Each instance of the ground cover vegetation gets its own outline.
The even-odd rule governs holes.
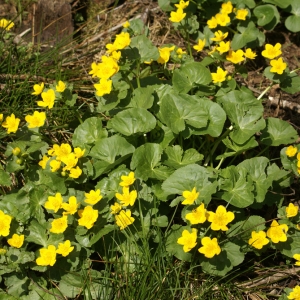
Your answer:
[[[299,69],[291,69],[282,56],[282,45],[278,42],[272,44],[265,42],[265,30],[273,31],[280,22],[293,32],[300,32],[300,6],[297,0],[280,2],[275,0],[193,1],[159,0],[159,5],[168,15],[173,27],[184,39],[185,48],[169,43],[156,47],[149,38],[149,28],[139,19],[125,22],[121,30],[105,48],[99,60],[91,63],[88,74],[94,81],[94,102],[81,103],[72,83],[58,70],[51,84],[40,80],[11,92],[7,106],[1,98],[0,133],[3,153],[0,166],[0,257],[1,299],[241,299],[250,292],[243,283],[232,288],[232,277],[249,278],[256,261],[271,261],[275,270],[277,258],[284,262],[285,273],[292,269],[299,273],[300,259],[300,215],[297,203],[286,199],[285,192],[300,173],[300,150],[298,133],[289,122],[273,117],[264,117],[263,96],[276,84],[284,92],[292,94],[300,91]],[[271,84],[258,96],[237,81],[239,76],[247,77],[249,63],[259,55],[268,65],[262,72]],[[1,73],[12,73],[12,56],[28,54],[23,46],[11,51],[13,21],[1,19]],[[263,299],[300,299],[299,279],[275,295],[261,291],[254,291]],[[30,56],[31,68],[37,70],[38,53]],[[56,128],[64,128],[67,139],[55,134]],[[16,73],[29,65],[14,66]],[[25,97],[29,98],[26,107],[19,102]]]

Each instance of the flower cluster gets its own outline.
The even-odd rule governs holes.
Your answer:
[[[38,164],[45,170],[48,163],[52,172],[56,172],[60,170],[62,176],[66,176],[68,173],[68,176],[75,179],[79,177],[82,173],[81,168],[77,165],[79,158],[83,157],[85,150],[78,147],[74,148],[74,151],[72,151],[72,147],[69,144],[63,143],[60,145],[54,144],[53,147],[48,150],[48,155],[44,155],[42,159]]]
[[[291,162],[292,162],[296,165],[298,174],[300,174],[300,152],[296,146],[291,145],[286,148],[285,153]]]
[[[65,242],[61,243],[60,242],[57,249],[54,245],[50,245],[46,248],[39,249],[40,255],[36,260],[37,265],[44,266],[53,266],[56,262],[56,254],[61,254],[64,258],[68,255],[73,251],[74,247],[75,246],[71,246],[71,244],[70,240],[66,240]]]
[[[114,75],[119,71],[119,67],[118,62],[121,57],[121,52],[120,50],[124,49],[129,46],[131,41],[130,36],[128,32],[122,32],[116,35],[114,42],[106,45],[107,55],[103,55],[101,58],[101,63],[97,63],[93,62],[91,66],[92,70],[88,73],[95,77],[99,78],[99,83],[94,84],[96,91],[96,95],[100,97],[110,93],[112,89],[112,81],[110,78]],[[130,27],[127,26],[123,28]]]
[[[227,2],[222,4],[220,11],[217,14],[207,21],[207,24],[210,29],[214,29],[218,26],[224,27],[229,25],[231,21],[231,19],[235,17],[236,19],[241,20],[246,20],[246,18],[248,14],[248,10],[246,9],[238,9],[234,8],[230,0]]]
[[[228,229],[227,225],[235,218],[234,213],[226,210],[226,209],[223,205],[219,205],[216,210],[216,212],[211,211],[207,211],[205,208],[204,203],[201,204],[185,215],[185,219],[189,221],[191,225],[195,225],[204,223],[207,221],[211,223],[210,230],[217,231],[227,231]],[[201,240],[202,247],[199,248],[198,251],[208,258],[212,258],[216,255],[220,254],[221,250],[216,237],[202,237]],[[177,241],[178,244],[183,245],[183,251],[188,252],[197,245],[197,229],[192,228],[192,234],[188,230],[184,230],[181,237]],[[197,192],[195,186],[191,191],[185,190],[182,194],[185,199],[182,203],[184,205],[193,205],[199,196],[199,192]]]
[[[281,57],[277,59],[273,59],[275,58],[282,54],[281,48],[281,44],[277,42],[275,46],[266,43],[265,48],[262,52],[262,56],[266,57],[266,58],[270,59],[270,63],[271,67],[270,72],[276,73],[280,75],[284,73],[282,72],[286,69],[287,65],[283,60],[282,57]]]
[[[130,186],[134,183],[136,179],[135,178],[134,172],[131,172],[127,175],[123,175],[121,176],[121,180],[122,180],[119,185],[122,187],[122,194],[118,193],[115,194],[115,196],[119,201],[120,202],[116,202],[110,207],[111,209],[111,214],[115,215],[116,224],[120,227],[121,230],[125,229],[126,227],[130,225],[134,222],[134,218],[132,217],[131,216],[131,212],[128,208],[128,206],[133,206],[137,198],[137,191],[135,190],[131,190],[130,192]],[[125,207],[126,211],[122,209]]]
[[[186,1],[180,0],[179,4],[175,4],[175,5],[177,9],[175,12],[171,12],[169,20],[172,22],[177,23],[181,22],[185,17],[186,15],[187,14],[182,11],[189,5],[189,1]]]

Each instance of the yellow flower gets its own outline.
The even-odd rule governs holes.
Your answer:
[[[120,230],[126,229],[125,228],[133,223],[135,219],[132,217],[131,216],[131,212],[130,210],[126,210],[126,212],[123,210],[121,210],[119,214],[115,216],[116,222],[116,223],[120,228]]]
[[[186,1],[186,2],[182,0],[180,0],[179,4],[175,4],[175,8],[176,6],[179,10],[180,7],[180,9],[184,9],[189,5],[189,1]]]
[[[82,149],[78,147],[74,148],[74,153],[77,159],[78,159],[84,156],[85,150],[86,149]]]
[[[19,147],[15,147],[12,151],[12,154],[15,156],[19,156],[21,152],[21,149]]]
[[[29,115],[25,116],[25,119],[28,124],[29,122],[28,128],[33,128],[40,127],[44,125],[46,119],[46,115],[45,112],[40,112],[36,111],[32,114],[34,115]]]
[[[287,65],[285,62],[284,63],[282,57],[278,58],[280,59],[275,60],[275,59],[270,61],[270,65],[273,67],[270,69],[270,73],[271,72],[279,74],[282,74],[285,69],[286,69]]]
[[[208,216],[207,220],[212,223],[211,225],[211,229],[215,231],[221,230],[224,231],[228,230],[227,224],[231,222],[234,218],[235,217],[233,212],[227,212],[225,207],[223,205],[219,205],[217,208],[216,213],[212,212],[211,211],[207,212]]]
[[[251,51],[253,50],[249,48],[248,47],[244,53],[244,56],[247,58],[251,59],[255,59],[256,55],[257,56],[255,52]]]
[[[54,105],[55,97],[55,93],[53,89],[50,89],[46,91],[48,92],[42,92],[41,96],[43,100],[44,101],[37,101],[37,105],[43,107],[49,107],[47,108],[52,109]]]
[[[10,246],[17,248],[21,248],[23,244],[24,240],[24,235],[13,234],[12,238],[8,239],[7,241]]]
[[[125,48],[130,45],[131,39],[130,41],[130,36],[128,32],[121,32],[120,34],[116,35],[116,38],[114,42],[114,46],[116,47],[116,50],[120,50]]]
[[[188,252],[196,246],[197,244],[196,239],[197,241],[197,229],[193,228],[191,233],[187,230],[183,230],[182,235],[179,239],[178,237],[177,243],[180,245],[183,245],[183,250],[184,252]]]
[[[12,112],[11,116],[7,116],[5,120],[2,124],[2,127],[6,128],[8,134],[13,133],[17,133],[15,132],[19,129],[18,128],[20,121],[20,119],[15,117],[15,116]]]
[[[176,53],[179,59],[181,59],[183,54],[186,54],[186,51],[182,51],[184,50],[182,48],[178,48],[176,51]]]
[[[129,187],[127,186],[123,186],[123,194],[116,193],[115,195],[117,199],[121,201],[121,205],[124,206],[129,206],[129,205],[133,206],[137,197],[137,192],[138,191],[134,190],[130,192],[129,191]]]
[[[60,161],[67,158],[71,153],[72,151],[72,149],[70,145],[66,143],[62,143],[60,146],[56,145],[53,145],[54,155],[56,155],[56,159]],[[50,153],[47,154],[51,155]]]
[[[52,266],[55,264],[56,260],[56,247],[53,245],[49,245],[48,248],[43,248],[39,250],[40,254],[40,258],[39,256],[36,260],[37,265],[44,266]]]
[[[174,11],[171,12],[169,20],[172,22],[177,23],[181,22],[184,19],[186,15],[187,14],[182,12],[184,11],[180,8],[178,8],[177,11],[174,12]]]
[[[263,50],[261,54],[265,57],[269,59],[272,59],[282,54],[281,49],[281,45],[280,43],[276,43],[275,47],[270,44],[266,44],[265,46],[265,50]]]
[[[5,236],[5,237],[9,235],[10,227],[11,222],[12,218],[11,216],[7,215],[1,210],[0,211],[0,236]]]
[[[298,151],[297,149],[298,148],[291,145],[289,146],[288,146],[285,152],[288,157],[292,157],[296,155]],[[297,158],[298,160],[298,155]]]
[[[72,168],[70,171],[69,177],[74,178],[72,179],[76,179],[80,177],[82,173],[82,171],[77,165],[76,168]]]
[[[218,23],[215,17],[213,17],[207,21],[207,24],[210,29],[216,28],[218,24]]]
[[[246,16],[248,15],[248,10],[246,9],[238,9],[236,12],[236,19],[245,20],[246,20]]]
[[[223,68],[218,67],[216,73],[211,73],[212,78],[213,82],[213,83],[217,83],[222,82],[226,80],[226,76],[228,72],[223,70],[221,69]]]
[[[202,247],[198,249],[199,252],[203,254],[204,254],[205,257],[210,258],[214,257],[215,255],[219,255],[221,251],[221,249],[219,245],[218,244],[217,238],[210,239],[212,238],[208,237],[203,237],[201,240]]]
[[[288,207],[286,207],[286,216],[289,218],[296,216],[298,213],[299,207],[293,204],[294,203],[289,203]]]
[[[89,204],[94,205],[99,202],[102,198],[100,189],[96,189],[98,190],[92,190],[88,193],[85,193],[85,197],[86,199],[84,201]]]
[[[119,67],[116,60],[112,57],[102,56],[102,63],[97,64],[97,68],[93,71],[93,70],[89,73],[93,72],[93,74],[97,77],[101,79],[105,79],[107,80],[119,71]]]
[[[63,257],[67,257],[65,256],[69,255],[69,253],[73,251],[74,247],[75,246],[71,246],[71,244],[70,240],[67,240],[63,243],[59,243],[58,247],[56,251],[57,254],[61,254]]]
[[[220,42],[218,41],[222,41],[228,36],[228,32],[223,33],[221,30],[219,30],[214,33],[215,35],[215,37],[214,38],[210,38],[210,40]]]
[[[298,261],[294,264],[297,266],[300,266],[300,254],[295,254],[294,253],[293,258],[297,260]]]
[[[0,255],[5,255],[6,254],[7,250],[3,248],[0,248]]]
[[[62,207],[66,212],[63,213],[63,215],[71,214],[72,215],[76,213],[79,205],[81,204],[77,203],[77,200],[75,196],[71,196],[70,198],[69,196],[69,202],[67,203],[62,203]]]
[[[33,91],[32,95],[38,95],[42,93],[44,88],[44,84],[43,82],[39,85],[40,84],[36,84],[33,86],[34,92]]]
[[[130,25],[129,21],[127,21],[121,25],[125,28],[131,27],[130,26]]]
[[[183,191],[183,193],[182,194],[185,199],[184,200],[182,203],[184,205],[189,205],[193,204],[198,197],[199,196],[199,192],[196,192],[196,188],[195,187],[191,190],[193,191],[186,191],[188,190]]]
[[[111,54],[111,56],[116,62],[120,60],[119,59],[121,58],[121,52],[119,51],[113,51]]]
[[[227,14],[223,13],[219,13],[215,15],[215,17],[217,21],[217,23],[221,26],[226,26],[229,22],[230,24],[230,18]]]
[[[47,162],[48,162],[50,158],[48,156],[44,155],[41,161],[39,161],[38,165],[39,163],[39,167],[40,166],[44,169],[46,169]]]
[[[61,233],[63,233],[66,229],[68,225],[67,223],[68,221],[67,216],[63,216],[63,217],[56,219],[53,220],[51,224],[51,227],[50,232],[58,234]]]
[[[47,202],[45,202],[44,207],[48,210],[52,210],[56,213],[61,207],[63,202],[63,199],[60,193],[56,193],[55,196],[49,196]]]
[[[65,165],[63,169],[63,171],[69,170],[69,171],[76,166],[77,162],[78,162],[78,158],[76,157],[74,153],[69,153],[68,155],[64,156],[61,157],[61,160]]]
[[[3,28],[7,31],[8,31],[14,26],[14,22],[8,20],[3,18],[3,19],[0,20],[0,27]]]
[[[56,91],[61,93],[65,91],[66,87],[65,83],[63,81],[59,80],[57,85],[56,86]]]
[[[115,202],[113,206],[112,204],[110,207],[111,210],[111,214],[117,214],[120,210],[121,212],[122,207],[119,203]]]
[[[262,249],[263,246],[268,244],[269,242],[269,241],[266,237],[266,233],[263,231],[255,232],[257,231],[252,231],[251,236],[251,237],[248,242],[249,245],[257,249]]]
[[[87,228],[88,229],[92,228],[94,224],[98,218],[98,210],[92,208],[92,206],[87,206],[82,210],[77,212],[79,213],[80,219],[78,220],[78,224]]]
[[[230,49],[230,41],[227,42],[221,41],[218,47],[215,48],[219,51],[220,54],[222,54],[229,51]]]
[[[280,224],[275,220],[273,220],[270,227],[267,231],[267,237],[269,237],[272,241],[274,243],[283,242],[287,241],[287,238],[286,233],[288,230],[288,226],[285,224]]]
[[[123,175],[121,176],[121,180],[122,180],[119,185],[123,187],[125,186],[129,186],[133,184],[135,181],[136,180],[134,176],[135,176],[134,172],[131,172],[127,175]]]
[[[104,78],[101,78],[99,84],[94,84],[94,86],[96,90],[96,95],[101,97],[106,94],[110,94],[110,93],[112,89],[112,80],[108,80]]]
[[[231,1],[229,1],[227,2],[222,4],[221,9],[221,13],[228,14],[229,14],[233,11],[233,7]]]
[[[168,62],[170,57],[170,53],[175,49],[175,46],[170,47],[158,48],[160,56],[157,61],[158,63],[163,64],[167,63]]]
[[[287,299],[293,300],[291,299],[298,300],[300,299],[300,285],[299,287],[298,285],[294,287],[292,291],[287,297]]]
[[[50,164],[51,172],[55,172],[58,171],[61,165],[61,161],[55,160],[56,159],[52,160],[51,159],[49,166]]]
[[[199,206],[190,213],[186,214],[185,218],[193,225],[195,224],[204,223],[206,220],[206,210],[204,207],[204,203],[200,203],[202,204]]]
[[[236,51],[230,50],[228,55],[226,57],[227,60],[235,64],[237,64],[243,61],[244,61],[244,54],[243,50],[240,49]]]
[[[198,41],[198,44],[192,47],[197,51],[197,52],[202,51],[205,45],[206,41],[205,39],[201,40],[200,38]]]

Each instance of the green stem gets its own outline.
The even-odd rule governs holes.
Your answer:
[[[260,100],[271,88],[273,84],[273,83],[265,89],[259,96],[257,99],[258,100]]]
[[[267,150],[268,150],[270,146],[268,146],[265,148],[254,157],[258,157]]]
[[[136,79],[136,80],[138,88],[140,88],[140,60],[138,60],[137,63],[137,67],[136,72],[137,70]]]
[[[204,166],[207,166],[210,160],[210,159],[213,155],[217,148],[219,144],[225,137],[229,135],[229,134],[233,128],[233,126],[230,126],[224,133],[223,135],[218,138],[214,144],[214,145],[211,151],[210,150],[210,154],[206,159],[204,163]]]
[[[225,160],[224,156],[223,159],[222,157],[218,165],[215,169],[218,170],[221,166],[224,160]],[[228,149],[226,149],[225,154],[227,150]]]

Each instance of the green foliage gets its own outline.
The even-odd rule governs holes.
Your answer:
[[[274,30],[280,19],[282,8],[292,14],[284,21],[288,29],[291,21],[295,24],[294,31],[298,31],[299,6],[297,1],[289,0],[289,5],[269,0],[258,4],[252,0],[244,1],[236,0],[231,2],[236,10],[228,13],[229,20],[224,26],[219,19],[215,27],[206,22],[221,10],[221,2],[199,1],[184,9],[186,14],[180,22],[172,22],[186,43],[186,52],[172,44],[155,47],[148,37],[149,29],[139,20],[132,21],[107,47],[108,52],[99,64],[92,63],[90,75],[99,79],[91,105],[83,109],[77,103],[79,98],[71,83],[59,81],[41,88],[41,83],[34,87],[40,112],[46,113],[47,122],[40,114],[36,119],[29,113],[17,122],[14,116],[6,111],[0,116],[1,128],[0,137],[6,141],[0,167],[0,182],[2,189],[0,200],[0,275],[3,282],[0,296],[28,299],[51,299],[50,295],[73,298],[82,296],[88,299],[187,299],[194,296],[177,282],[186,265],[191,266],[187,275],[195,269],[216,277],[224,277],[254,254],[261,255],[266,251],[279,253],[288,261],[300,251],[299,214],[289,207],[282,195],[293,178],[299,176],[300,146],[294,146],[299,137],[293,126],[286,121],[264,116],[264,109],[261,99],[267,90],[257,97],[237,79],[237,75],[247,77],[247,64],[257,47],[265,46],[264,30]],[[273,69],[274,60],[268,54],[263,56],[271,61],[263,72],[273,85],[278,84],[283,91],[290,93],[299,92],[300,77],[281,62],[282,72]],[[49,133],[48,127],[53,126],[58,108],[72,111],[76,118],[66,120],[66,136],[63,140]],[[223,53],[221,41],[210,39],[218,36],[217,30],[226,31],[232,46]],[[158,0],[162,10],[173,12],[178,1]],[[243,57],[238,62],[230,56],[242,49]],[[54,95],[53,104],[49,104],[46,96],[49,91]],[[267,237],[251,241],[256,233]],[[271,233],[275,226],[281,226],[279,233]],[[192,47],[190,42],[198,43],[198,47]],[[247,15],[238,17],[238,11]]]

